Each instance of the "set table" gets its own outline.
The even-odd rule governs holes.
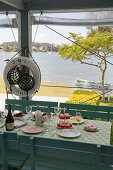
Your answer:
[[[72,130],[74,131],[78,131],[78,128],[80,132],[80,136],[72,138],[62,137],[58,135],[58,131],[62,130],[58,128],[57,129],[56,122],[56,117],[54,116],[52,116],[50,123],[50,128],[52,129],[48,129],[49,123],[47,122],[45,122],[43,128],[44,128],[44,132],[36,134],[29,134],[22,132],[22,128],[24,128],[24,126],[19,128],[16,128],[12,131],[10,132],[17,132],[19,136],[20,135],[27,135],[40,137],[47,138],[59,139],[76,141],[79,142],[83,142],[97,144],[106,145],[110,145],[111,127],[111,122],[96,120],[89,120],[84,122],[84,123],[77,125],[73,125]],[[92,125],[92,124],[97,126],[99,130],[95,132],[89,132],[84,130],[84,126],[87,125]],[[26,115],[21,119],[27,122],[27,125],[35,125],[35,121],[29,120],[27,120],[27,115]],[[2,127],[1,126],[0,131],[6,131],[5,128],[6,127]],[[2,118],[0,118],[0,127],[3,122]]]

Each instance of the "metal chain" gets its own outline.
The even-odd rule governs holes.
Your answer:
[[[33,42],[34,43],[36,38],[37,32],[39,27],[40,21],[42,14],[42,10],[39,17],[39,19],[36,29]]]
[[[6,12],[6,15],[8,19],[9,23],[13,36],[14,39],[17,46],[18,49],[18,44],[16,40],[16,38],[14,34],[13,28],[12,28],[8,14],[8,12]]]

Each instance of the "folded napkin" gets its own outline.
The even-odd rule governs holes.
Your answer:
[[[21,121],[19,120],[15,120],[14,123],[14,127],[16,128],[21,127],[26,125],[26,122]]]

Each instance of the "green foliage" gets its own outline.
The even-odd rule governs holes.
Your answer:
[[[75,94],[82,94],[89,95],[93,94],[100,95],[98,93],[94,91],[82,90],[76,90],[72,93]]]
[[[69,100],[66,101],[66,103],[78,104],[93,105],[99,105],[100,103],[100,97],[98,93],[94,91],[90,91],[92,92],[85,90],[75,90],[72,96],[70,96]]]
[[[66,45],[60,46],[58,52],[61,57],[65,59],[65,60],[70,59],[75,62],[76,61],[82,61],[83,59],[87,59],[87,56],[92,54],[84,49],[86,49],[93,52],[94,54],[98,54],[100,57],[107,56],[112,53],[113,53],[113,44],[112,33],[107,32],[97,33],[94,35],[92,32],[85,38],[79,35],[72,33],[70,33],[70,37],[75,43],[74,43],[71,45]],[[85,48],[83,48],[79,47],[81,46]],[[79,44],[80,46],[76,45]],[[78,44],[75,44],[76,42]]]
[[[71,32],[69,38],[74,42],[70,45],[66,45],[60,46],[58,52],[60,56],[66,60],[69,59],[74,62],[78,61],[82,64],[87,64],[91,66],[95,66],[95,67],[99,68],[102,74],[102,90],[103,94],[102,99],[104,102],[104,80],[105,72],[107,68],[107,60],[106,62],[107,57],[110,57],[113,52],[113,33],[112,28],[108,27],[98,27],[98,29],[96,30],[91,30],[87,37],[83,37],[79,34],[72,33]],[[97,59],[96,61],[92,59],[95,57]]]

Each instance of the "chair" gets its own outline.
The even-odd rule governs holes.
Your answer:
[[[26,106],[32,106],[32,110],[35,111],[37,110],[37,106],[39,105],[43,108],[41,109],[44,113],[45,112],[49,110],[50,112],[54,112],[54,107],[58,107],[58,102],[43,101],[39,101],[27,100],[18,100],[10,99],[6,99],[5,102],[5,108],[8,108],[8,104],[12,104],[12,110],[18,110],[24,112],[22,113],[26,113]]]
[[[100,170],[101,163],[100,158],[101,145],[92,144],[84,143],[69,141],[64,140],[52,139],[37,137],[24,136],[20,136],[20,152],[27,153],[31,154],[30,155],[30,158],[27,160],[22,169],[23,170]]]
[[[77,111],[80,112],[82,113],[80,114],[84,117],[93,118],[99,118],[106,119],[108,121],[111,119],[113,119],[113,107],[109,106],[104,106],[90,105],[78,104],[64,103],[60,103],[60,107],[63,109],[65,107],[67,113],[69,113],[71,115],[75,116]]]
[[[6,148],[5,144],[4,140],[5,142],[4,136],[4,132],[1,132],[0,135],[0,148],[1,152],[0,155],[1,159],[0,160],[0,164],[1,168],[0,169],[4,169],[7,170],[8,168],[7,156],[6,149],[4,148]]]
[[[21,168],[28,157],[28,154],[22,154],[19,152],[18,143],[18,138],[17,133],[11,132],[0,132],[0,148],[1,152],[0,157],[3,159],[0,159],[0,164],[4,170],[19,168]]]

